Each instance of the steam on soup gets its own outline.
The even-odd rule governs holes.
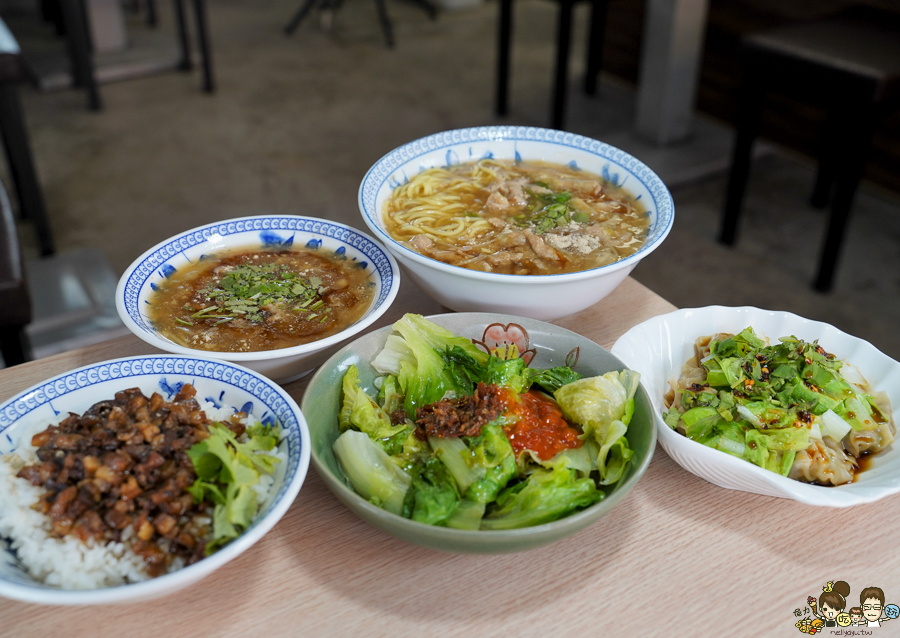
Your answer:
[[[374,285],[364,271],[355,262],[305,249],[278,252],[262,251],[232,251],[201,260],[194,268],[179,271],[159,286],[150,300],[150,319],[162,335],[183,346],[206,351],[241,352],[270,350],[301,345],[337,334],[360,319],[369,307],[374,295]]]
[[[648,215],[633,197],[620,188],[612,186],[596,175],[557,164],[541,162],[515,162],[503,160],[481,160],[449,167],[425,170],[395,189],[385,208],[386,230],[392,237],[419,253],[449,264],[482,271],[522,275],[543,275],[582,271],[614,263],[636,252],[645,242],[649,226]]]

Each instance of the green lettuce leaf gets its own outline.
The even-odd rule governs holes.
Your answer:
[[[411,485],[405,497],[403,515],[418,522],[431,525],[439,525],[445,523],[456,511],[460,498],[455,482],[447,470],[445,465],[433,456],[422,466],[417,466],[418,470],[413,477]]]
[[[481,529],[491,530],[520,528],[552,522],[575,511],[589,506],[602,499],[604,495],[590,478],[577,478],[576,471],[567,467],[561,467],[554,469],[538,469],[531,473],[526,480],[505,490],[498,499],[499,507],[485,516],[481,524]]]
[[[411,483],[411,477],[396,464],[380,445],[363,433],[350,429],[340,435],[333,445],[333,451],[344,473],[354,490],[363,497],[377,506],[398,515],[402,515],[406,493]]]
[[[599,448],[597,464],[602,484],[611,484],[620,478],[633,454],[624,435],[628,427],[622,420],[629,411],[629,403],[633,399],[639,385],[639,375],[633,371],[611,372],[601,376],[580,379],[561,387],[554,395],[567,419],[583,427],[583,438],[593,438]]]
[[[342,432],[352,429],[365,433],[372,439],[382,445],[388,453],[395,453],[401,449],[408,430],[405,424],[392,425],[390,417],[360,386],[358,370],[355,365],[351,365],[343,377],[342,387],[343,391],[343,401],[341,410],[339,414],[339,427]]]

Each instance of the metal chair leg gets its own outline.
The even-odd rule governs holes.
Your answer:
[[[762,108],[763,84],[756,70],[746,66],[741,90],[735,139],[725,202],[718,241],[727,245],[735,245],[738,224],[750,169],[753,144],[758,132]]]
[[[55,251],[42,193],[35,169],[17,85],[9,82],[2,82],[0,86],[0,133],[2,137],[11,175],[18,197],[22,216],[30,221],[34,226],[43,257],[52,255]]]
[[[211,93],[215,91],[208,27],[206,5],[205,0],[193,0],[198,44],[201,54],[201,61],[203,72],[203,92]]]
[[[175,16],[176,27],[181,57],[177,68],[182,71],[190,71],[193,67],[191,56],[191,50],[190,39],[188,31],[184,4],[184,0],[174,0],[173,5]]]
[[[306,0],[285,28],[286,35],[290,36],[299,26],[314,6],[317,0]]]
[[[602,66],[602,57],[607,11],[607,0],[591,0],[591,19],[585,81],[585,92],[589,95],[596,95],[598,77]]]
[[[568,62],[570,45],[571,23],[574,0],[561,0],[560,5],[557,30],[557,47],[556,66],[551,121],[551,127],[557,129],[563,129],[565,116],[565,108],[568,79]]]
[[[152,27],[156,27],[158,23],[157,13],[156,2],[155,0],[145,0],[146,4],[147,11],[146,22],[148,26]]]
[[[394,48],[394,43],[392,25],[387,12],[385,0],[375,0],[376,8],[381,26],[386,42],[388,48]]]
[[[432,20],[436,20],[438,15],[438,11],[436,6],[429,0],[413,0],[413,2],[421,7]]]

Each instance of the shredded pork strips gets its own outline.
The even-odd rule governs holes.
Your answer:
[[[524,234],[535,253],[540,257],[554,261],[560,261],[561,259],[560,255],[552,248],[547,246],[543,239],[529,230],[524,230]]]

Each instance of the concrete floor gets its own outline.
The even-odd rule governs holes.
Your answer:
[[[176,233],[199,224],[254,213],[308,214],[363,227],[356,206],[357,187],[366,169],[383,154],[405,142],[440,130],[501,122],[492,113],[494,70],[495,4],[443,14],[434,22],[413,4],[393,0],[387,4],[395,25],[396,50],[385,49],[372,1],[346,0],[326,33],[315,14],[289,39],[280,31],[301,0],[217,0],[209,5],[218,90],[212,97],[199,92],[199,74],[169,74],[103,86],[104,112],[87,113],[83,95],[74,91],[50,93],[25,92],[24,101],[37,163],[60,252],[99,247],[119,274],[145,249]],[[674,189],[677,223],[667,242],[636,268],[633,276],[678,306],[749,305],[786,310],[828,322],[869,341],[897,359],[900,352],[900,197],[865,186],[857,200],[834,293],[819,296],[810,290],[825,218],[806,204],[814,176],[812,167],[782,153],[757,160],[750,184],[741,241],[736,249],[721,248],[714,240],[724,189],[723,176]],[[545,126],[549,115],[556,4],[540,0],[517,1],[510,116],[502,122]],[[629,122],[609,113],[610,95],[622,87],[606,84],[598,98],[585,98],[577,87],[582,72],[586,15],[580,6],[576,19],[568,129],[600,139]],[[172,30],[168,5],[160,1],[161,29]],[[20,232],[27,250],[34,251],[30,229],[23,225]]]

